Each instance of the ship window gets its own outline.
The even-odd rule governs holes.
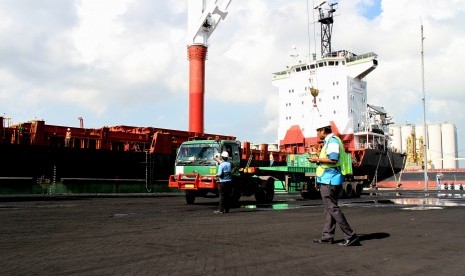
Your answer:
[[[306,68],[308,67],[304,66],[300,68],[303,70],[301,71],[304,71],[308,69]]]
[[[337,61],[336,60],[335,65],[338,66],[339,62]]]
[[[335,111],[334,109],[333,114],[336,114],[336,110]]]
[[[304,105],[304,101],[302,101],[302,105]]]
[[[345,61],[342,61],[342,65],[345,65]]]
[[[306,68],[307,70],[310,69],[310,66],[307,65]]]
[[[334,66],[335,61],[334,63],[334,61],[329,61],[328,64],[330,66]]]
[[[296,72],[300,72],[301,70],[301,68],[296,68]]]
[[[324,63],[322,62],[321,61],[318,65],[318,67],[324,67]]]
[[[315,69],[315,64],[311,64],[310,67],[310,69]]]

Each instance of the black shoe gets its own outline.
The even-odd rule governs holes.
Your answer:
[[[334,240],[332,239],[313,239],[313,243],[324,244],[333,244],[334,242]]]
[[[360,245],[359,237],[355,236],[352,238],[347,240],[343,240],[345,241],[339,243],[339,245],[344,246],[351,246]]]
[[[214,214],[225,214],[225,212],[223,211],[218,210],[214,211]]]

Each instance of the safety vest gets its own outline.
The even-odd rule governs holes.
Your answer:
[[[345,152],[345,150],[342,142],[340,138],[336,136],[333,135],[333,136],[329,138],[321,150],[319,157],[320,158],[327,158],[326,149],[330,139],[334,137],[338,141],[339,145],[339,158],[336,164],[329,164],[327,163],[318,165],[316,168],[316,174],[319,178],[320,177],[322,176],[326,168],[339,167],[341,167],[341,173],[344,175],[349,175],[353,173],[351,155]]]

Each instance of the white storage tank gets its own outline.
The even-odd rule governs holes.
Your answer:
[[[402,147],[401,148],[401,152],[406,152],[407,150],[407,141],[408,137],[410,137],[412,133],[413,130],[414,132],[414,128],[413,125],[407,124],[401,126],[401,143]]]
[[[398,125],[390,125],[389,128],[389,132],[391,140],[391,147],[399,152],[402,152],[402,144],[401,127]]]
[[[443,123],[441,126],[443,153],[442,157],[443,159],[443,168],[454,169],[458,167],[457,154],[457,137],[455,125],[451,123]]]
[[[424,125],[422,124],[419,124],[415,125],[415,134],[417,142],[417,148],[420,147],[424,146],[419,144],[419,139],[422,138],[424,143],[425,142],[426,142],[424,138],[425,137],[424,130]],[[428,135],[428,134],[429,133],[425,134]]]
[[[428,125],[428,148],[429,150],[427,158],[428,158],[428,163],[432,164],[430,168],[437,169],[443,168],[442,155],[443,157],[442,150],[442,141],[441,124],[432,124]]]

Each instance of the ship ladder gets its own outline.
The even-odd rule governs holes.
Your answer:
[[[251,152],[247,162],[245,169],[249,168],[252,160],[253,155]]]

